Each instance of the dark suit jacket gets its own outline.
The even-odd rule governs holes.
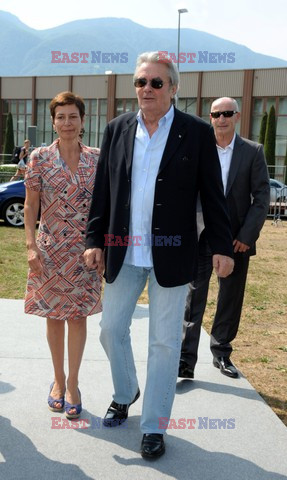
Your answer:
[[[199,118],[185,114],[175,109],[175,115],[161,161],[156,181],[151,234],[158,236],[180,236],[180,246],[152,246],[152,254],[155,273],[158,283],[165,288],[186,284],[195,277],[197,265],[196,199],[200,189],[208,239],[213,253],[232,256],[232,241],[229,219],[222,184],[220,167],[212,128]],[[131,181],[131,174],[134,142],[137,126],[136,113],[127,113],[111,121],[106,128],[101,150],[87,230],[86,248],[104,248],[104,235],[108,233],[124,238],[129,232]],[[123,263],[127,246],[109,246],[105,249],[106,265],[106,280],[109,284],[115,280]]]
[[[255,243],[259,236],[260,231],[266,219],[269,207],[270,195],[270,188],[268,172],[262,145],[240,137],[236,135],[226,190],[226,195],[231,221],[233,237],[251,247],[245,254],[252,255],[256,254]]]

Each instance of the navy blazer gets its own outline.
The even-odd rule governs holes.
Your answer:
[[[158,238],[177,237],[176,245],[170,246],[155,242],[152,248],[154,270],[158,283],[165,288],[186,284],[194,279],[197,271],[197,248],[196,203],[198,192],[200,192],[207,236],[213,253],[233,256],[231,228],[222,184],[220,167],[213,130],[207,123],[197,117],[183,113],[175,108],[175,114],[160,165],[156,181],[151,229],[150,233]],[[134,143],[137,126],[136,113],[126,113],[112,120],[105,129],[101,150],[87,229],[86,248],[105,248],[105,257],[106,267],[105,276],[108,283],[113,282],[118,275],[126,254],[126,245],[105,246],[105,234],[111,234],[124,239],[129,233],[131,186],[131,175]]]

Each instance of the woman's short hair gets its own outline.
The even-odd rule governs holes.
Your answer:
[[[82,120],[85,114],[85,105],[83,100],[80,96],[76,95],[69,91],[65,91],[67,92],[62,92],[58,94],[54,97],[50,103],[50,113],[53,120],[54,120],[55,116],[55,111],[58,106],[71,105],[76,105],[79,111],[80,117]]]
[[[171,85],[176,86],[177,90],[179,86],[179,75],[178,70],[176,65],[168,55],[163,52],[156,51],[152,52],[145,52],[141,54],[137,57],[136,67],[135,69],[134,78],[136,77],[137,71],[143,63],[156,63],[165,64],[168,70],[168,74],[170,79]]]

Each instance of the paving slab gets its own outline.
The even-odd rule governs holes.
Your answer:
[[[47,407],[47,396],[52,377],[51,359],[45,336],[45,319],[23,313],[23,300],[0,300],[0,478],[7,480],[61,479],[130,480],[159,480],[163,479],[194,480],[287,480],[287,429],[242,374],[237,380],[226,377],[212,366],[208,335],[202,330],[198,362],[195,373],[195,380],[178,380],[171,421],[166,436],[166,455],[155,461],[148,461],[141,458],[139,451],[142,436],[139,426],[142,403],[142,397],[131,407],[129,419],[124,426],[116,428],[103,428],[101,421],[111,400],[113,389],[108,361],[99,341],[99,330],[100,313],[88,319],[88,337],[80,374],[80,387],[84,404],[80,422],[67,422],[63,414],[50,412]],[[135,310],[131,333],[139,382],[142,392],[145,386],[148,327],[148,305],[138,305]]]

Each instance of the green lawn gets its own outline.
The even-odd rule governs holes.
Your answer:
[[[1,221],[0,226],[0,275],[1,279],[0,286],[0,298],[23,299],[25,294],[27,271],[28,268],[24,229],[20,228],[5,227]]]

